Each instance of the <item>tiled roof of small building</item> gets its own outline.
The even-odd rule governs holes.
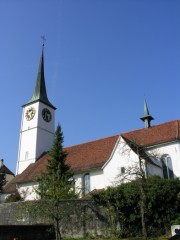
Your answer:
[[[141,147],[147,147],[168,142],[174,141],[180,139],[180,120],[175,120],[173,121],[158,125],[129,132],[120,134],[113,136],[96,140],[65,148],[68,154],[67,162],[71,167],[75,173],[100,168],[108,161],[114,148],[119,136],[123,136],[126,138],[131,140]],[[5,191],[7,192],[9,188],[11,188],[10,184],[15,183],[29,182],[33,180],[36,180],[42,171],[45,171],[48,159],[50,159],[49,152],[41,156],[35,163],[29,165],[21,174],[16,176],[13,181],[6,186]]]
[[[14,173],[8,168],[4,165],[3,164],[2,171],[6,174],[14,176]]]

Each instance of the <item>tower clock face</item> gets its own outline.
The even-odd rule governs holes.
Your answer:
[[[51,121],[52,117],[50,110],[46,108],[45,107],[42,111],[42,116],[44,120],[44,121],[49,122]]]
[[[29,108],[28,108],[25,114],[25,116],[27,120],[28,121],[32,120],[34,117],[36,112],[35,108],[31,107]]]

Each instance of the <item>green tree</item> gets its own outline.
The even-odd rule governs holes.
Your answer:
[[[180,185],[180,179],[162,179],[156,176],[146,178],[146,183],[144,186],[144,192],[146,196],[146,206],[145,210],[146,214],[146,226],[147,232],[149,236],[159,236],[165,233],[170,230],[170,227],[174,220],[177,220],[180,215],[180,203],[179,199]],[[104,206],[108,211],[107,217],[115,219],[114,223],[116,224],[119,223],[120,227],[120,232],[121,236],[131,237],[140,236],[141,232],[141,191],[139,187],[139,179],[132,181],[113,188],[109,188],[93,195],[95,202],[99,204]]]
[[[150,175],[148,172],[148,164],[152,165],[154,159],[156,162],[158,158],[159,159],[160,159],[160,155],[158,151],[157,150],[152,151],[148,153],[147,152],[142,146],[138,145],[134,139],[133,138],[129,139],[123,136],[124,144],[122,148],[122,152],[126,157],[130,157],[132,152],[134,152],[135,153],[137,157],[131,165],[130,164],[125,168],[125,172],[124,173],[117,176],[117,183],[120,184],[124,182],[131,181],[132,179],[136,179],[136,182],[139,188],[140,197],[139,199],[139,203],[141,215],[141,220],[142,234],[145,240],[146,239],[147,239],[148,234],[147,229],[147,211],[146,213],[147,205],[147,200],[145,188],[146,188],[146,183],[147,179]]]
[[[55,134],[54,140],[52,148],[50,152],[50,158],[48,161],[46,172],[41,174],[39,183],[38,192],[40,199],[41,204],[37,204],[41,206],[42,213],[50,219],[53,223],[55,230],[56,236],[56,240],[62,239],[61,228],[62,221],[64,217],[68,214],[68,206],[65,204],[61,204],[62,200],[67,200],[77,198],[77,194],[75,190],[75,183],[73,177],[73,173],[70,167],[66,162],[67,154],[63,148],[63,135],[60,124],[58,124]]]

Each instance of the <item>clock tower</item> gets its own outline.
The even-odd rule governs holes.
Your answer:
[[[23,110],[22,111],[22,117],[19,142],[18,158],[17,163],[16,170],[16,174],[20,174],[22,172],[27,168],[29,164],[33,163],[37,160],[39,156],[45,152],[50,150],[51,148],[54,136],[54,113],[56,108],[49,102],[47,95],[45,82],[44,71],[44,45],[43,43],[42,53],[40,59],[39,67],[38,72],[36,83],[33,95],[31,99],[27,103],[22,106]]]

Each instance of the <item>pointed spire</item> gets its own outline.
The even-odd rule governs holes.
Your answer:
[[[141,120],[145,122],[145,128],[148,128],[152,126],[150,124],[151,120],[155,120],[154,119],[149,113],[148,106],[145,98],[144,103],[144,116],[140,118]]]
[[[40,101],[55,109],[55,108],[49,101],[47,95],[45,82],[44,69],[44,42],[43,40],[42,50],[42,54],[41,54],[39,66],[38,71],[36,83],[33,95],[29,102],[26,104],[24,105],[28,105],[34,102]]]

